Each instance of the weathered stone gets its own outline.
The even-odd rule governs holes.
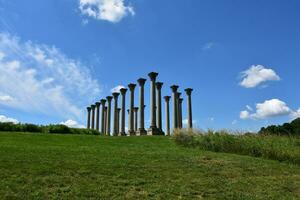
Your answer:
[[[137,84],[132,84],[134,83],[130,84],[129,83],[128,87],[130,91],[130,110],[129,108],[130,116],[130,122],[129,131],[129,135],[135,135],[134,126],[134,92],[136,85]]]
[[[120,92],[122,96],[122,106],[121,110],[122,108],[121,113],[121,128],[120,135],[122,136],[126,136],[125,127],[125,120],[126,116],[125,115],[126,105],[125,100],[126,102],[126,94],[127,90],[126,88],[122,88],[121,90],[120,88]]]
[[[118,129],[117,131],[118,127],[118,98],[120,94],[121,93],[114,92],[116,93],[112,93],[114,100],[114,116],[113,125],[114,123],[113,130],[113,136],[118,136]]]
[[[166,114],[165,112],[166,118],[166,135],[169,136],[170,136],[170,111],[169,106],[170,98],[172,97],[168,96],[166,96],[164,97],[165,101],[165,106],[166,104],[165,109]]]
[[[147,79],[141,78],[137,80],[138,83],[140,87],[139,98],[139,128],[137,132],[137,135],[147,135],[147,131],[145,130],[144,121],[144,106],[145,108],[144,101],[144,87],[146,80]]]
[[[107,115],[106,130],[106,135],[110,136],[111,130],[111,102],[113,98],[112,96],[108,96],[106,97],[108,105],[107,106]]]
[[[87,118],[87,129],[90,129],[91,127],[91,107],[87,107],[87,113],[88,111]]]
[[[188,115],[188,128],[192,129],[193,128],[192,109],[192,104],[191,95],[193,90],[192,88],[189,88],[185,89],[185,91],[187,95],[187,99]]]

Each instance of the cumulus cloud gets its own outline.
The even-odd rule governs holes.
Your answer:
[[[133,7],[124,3],[124,0],[79,0],[79,8],[82,14],[95,19],[100,20],[105,20],[111,22],[116,23],[120,21],[125,17],[129,15],[134,16],[135,14]]]
[[[15,118],[10,118],[3,115],[0,115],[0,122],[11,122],[15,124],[19,123],[18,120],[14,119]]]
[[[293,111],[291,114],[291,118],[294,119],[300,118],[300,107],[297,111]]]
[[[247,70],[242,72],[242,80],[240,83],[240,85],[246,88],[252,88],[256,87],[261,84],[267,81],[279,81],[280,79],[280,78],[276,73],[274,70],[265,68],[264,66],[260,65],[253,65]]]
[[[78,123],[78,122],[71,119],[68,120],[64,122],[59,123],[66,126],[67,126],[71,128],[85,128],[85,126]]]
[[[98,96],[100,92],[100,87],[96,80],[93,79],[88,68],[78,61],[68,57],[55,47],[51,47],[41,44],[37,44],[31,41],[23,42],[18,38],[7,33],[0,33],[0,51],[3,55],[0,61],[0,94],[5,94],[1,98],[0,105],[22,111],[32,114],[36,113],[48,116],[57,117],[65,119],[70,119],[83,120],[83,107]]]
[[[120,85],[117,86],[111,89],[111,93],[118,92],[119,94],[120,90],[120,89],[125,88],[127,87]]]
[[[240,118],[245,120],[246,119],[265,119],[280,116],[288,115],[292,113],[293,111],[288,107],[286,103],[278,99],[272,99],[270,100],[266,100],[265,102],[256,104],[256,111],[254,112],[250,112],[247,110],[241,111],[240,114]]]

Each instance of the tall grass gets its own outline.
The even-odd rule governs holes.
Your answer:
[[[300,164],[300,138],[293,137],[271,136],[266,136],[254,134],[238,135],[230,134],[230,132],[224,131],[216,132],[212,131],[204,132],[194,132],[186,130],[176,130],[174,136],[176,143],[189,147],[194,147],[206,150],[217,152],[233,153],[243,155],[247,155],[257,157],[259,157],[298,164]]]

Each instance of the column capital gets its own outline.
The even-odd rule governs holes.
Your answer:
[[[140,86],[144,86],[147,79],[143,78],[139,78],[137,81],[139,85]]]
[[[179,98],[179,103],[182,103],[184,99],[183,98]]]
[[[147,75],[150,77],[151,81],[155,80],[158,75],[159,74],[155,72],[151,72]]]
[[[136,85],[137,84],[130,83],[128,86],[128,88],[131,90],[129,91],[133,91],[135,89]]]
[[[170,101],[171,97],[172,96],[164,96],[165,101],[168,102]]]
[[[97,108],[99,108],[101,103],[100,102],[96,102],[95,104]]]
[[[91,111],[91,107],[87,107],[87,111],[90,112]]]
[[[129,111],[131,110],[127,109],[128,115],[129,113]]]
[[[177,92],[177,95],[178,99],[179,99],[182,93],[181,92]]]
[[[177,92],[177,91],[179,87],[178,85],[173,85],[170,87],[172,90],[172,92]]]
[[[192,88],[189,88],[185,89],[185,91],[187,95],[191,95],[191,94],[193,90]]]
[[[106,99],[101,99],[100,101],[103,106],[105,105],[106,101]]]
[[[162,90],[161,89],[163,85],[163,83],[161,82],[156,82],[156,87],[158,90]]]
[[[113,98],[116,99],[117,99],[120,94],[121,93],[115,92],[113,93],[112,94]]]
[[[121,110],[121,108],[116,109],[118,110],[119,113]]]
[[[134,107],[134,111],[137,112],[139,108],[138,107]]]
[[[121,95],[125,95],[128,89],[124,88],[121,88],[120,91]]]
[[[91,105],[91,109],[94,110],[96,107],[96,105]]]
[[[113,98],[112,96],[107,96],[106,98],[108,102],[109,104]]]

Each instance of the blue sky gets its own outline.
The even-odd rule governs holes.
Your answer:
[[[286,122],[296,117],[300,117],[300,94],[296,91],[299,85],[300,49],[300,1],[267,0],[263,1],[253,0],[238,1],[234,0],[163,0],[51,0],[35,1],[0,0],[0,121],[14,120],[42,124],[65,122],[72,119],[72,125],[78,126],[86,124],[85,106],[110,94],[113,87],[120,85],[125,86],[141,77],[146,77],[151,70],[159,72],[158,80],[164,82],[163,95],[171,95],[170,85],[178,83],[181,91],[188,86],[194,88],[193,99],[193,117],[197,128],[208,129],[258,130],[261,126]],[[149,109],[149,80],[146,86],[146,103]],[[149,113],[147,109],[145,118],[149,121]]]

